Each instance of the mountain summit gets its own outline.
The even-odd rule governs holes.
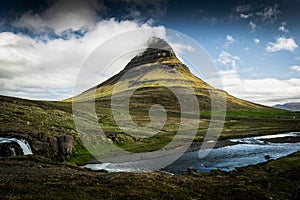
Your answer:
[[[155,37],[151,37],[147,42],[147,49],[143,52],[140,54],[136,56],[125,66],[130,68],[139,65],[150,63],[160,62],[170,60],[174,63],[181,63],[177,58],[172,48],[165,40]]]

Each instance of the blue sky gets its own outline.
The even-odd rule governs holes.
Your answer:
[[[298,20],[300,16],[300,0],[290,1],[286,0],[278,1],[263,0],[259,1],[218,1],[198,0],[174,1],[121,0],[102,1],[94,0],[81,1],[61,0],[30,1],[26,0],[13,0],[11,1],[3,1],[0,10],[0,94],[33,99],[47,99],[58,100],[67,98],[73,95],[74,80],[82,62],[97,46],[114,35],[142,27],[176,30],[194,39],[205,49],[216,65],[223,82],[223,89],[238,97],[267,105],[272,105],[277,103],[300,102],[300,26]]]

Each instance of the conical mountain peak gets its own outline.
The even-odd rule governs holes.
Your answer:
[[[168,60],[173,60],[173,62],[180,62],[177,58],[172,48],[165,40],[155,37],[151,37],[147,42],[147,47],[144,52],[143,52],[136,56],[129,62],[127,66],[133,67],[133,66],[142,64],[162,62]]]
[[[164,40],[160,38],[154,36],[148,39],[147,44],[148,48],[153,49],[157,49],[162,50],[169,51],[174,53],[172,47]]]

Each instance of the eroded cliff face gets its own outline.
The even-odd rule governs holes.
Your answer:
[[[72,154],[74,148],[73,143],[74,139],[72,135],[64,134],[51,137],[48,136],[44,133],[41,132],[37,134],[37,139],[39,140],[33,140],[32,143],[32,148],[34,153],[48,157],[58,162],[69,161]]]
[[[38,155],[46,157],[56,162],[60,162],[69,161],[74,149],[74,139],[72,135],[65,133],[55,136],[49,136],[42,132],[38,132],[40,133],[29,135],[30,134],[10,133],[2,133],[0,137],[12,137],[21,139],[25,139],[30,145],[34,155]],[[17,143],[12,145],[12,143],[9,145],[4,145],[0,148],[3,153],[2,157],[11,156],[10,147],[14,146],[16,150],[16,155],[24,155],[20,151],[20,147]]]

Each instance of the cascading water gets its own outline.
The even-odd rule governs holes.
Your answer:
[[[31,148],[29,144],[26,140],[22,139],[10,138],[4,138],[0,137],[0,144],[2,143],[6,143],[17,142],[22,149],[24,155],[28,155],[32,154],[32,152]],[[15,150],[14,148],[10,148],[10,150],[12,154],[12,155],[16,155]]]
[[[16,153],[14,148],[10,148],[11,154],[11,156],[16,156]]]

